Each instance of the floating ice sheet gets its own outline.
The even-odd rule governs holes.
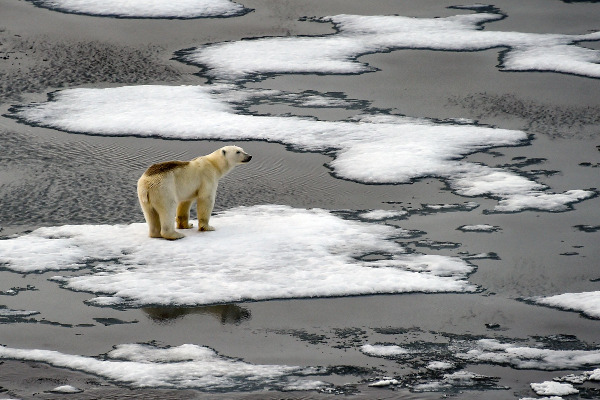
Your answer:
[[[110,351],[105,359],[60,353],[56,351],[33,349],[19,349],[0,346],[0,359],[13,359],[27,361],[43,362],[56,367],[67,368],[104,377],[120,384],[135,388],[150,387],[175,388],[175,389],[192,388],[208,391],[241,391],[271,389],[282,389],[289,385],[315,388],[317,384],[323,386],[323,382],[315,382],[298,376],[315,373],[314,369],[280,365],[255,365],[238,360],[224,357],[209,348],[190,344],[185,344],[177,347],[163,348],[140,344],[121,344]]]
[[[167,18],[186,19],[208,17],[230,17],[246,14],[249,10],[242,5],[229,0],[180,0],[176,1],[166,0],[130,0],[126,1],[118,0],[29,0],[37,6],[68,13],[125,18]]]
[[[512,71],[551,71],[600,78],[600,51],[586,48],[576,45],[582,41],[600,40],[600,32],[578,35],[545,34],[495,31],[484,31],[481,25],[503,19],[504,15],[493,13],[476,13],[468,15],[458,15],[442,18],[416,18],[400,16],[376,16],[340,15],[312,19],[312,21],[333,23],[338,31],[334,34],[314,37],[279,37],[252,39],[211,44],[180,52],[180,60],[203,66],[207,75],[217,79],[236,80],[254,76],[263,77],[270,74],[292,73],[353,74],[374,71],[372,67],[357,61],[358,56],[370,53],[385,52],[397,49],[419,49],[449,51],[477,51],[495,48],[507,49],[503,54],[500,69]]]
[[[444,179],[456,193],[466,196],[491,196],[500,200],[496,210],[510,212],[531,209],[550,211],[566,211],[570,204],[594,196],[595,192],[588,190],[573,190],[560,194],[548,193],[545,186],[506,169],[494,168],[461,160],[465,155],[494,147],[519,145],[528,138],[523,131],[498,129],[470,124],[445,122],[390,115],[374,115],[362,116],[350,121],[322,121],[298,117],[264,116],[240,114],[228,103],[253,96],[254,92],[228,86],[156,86],[130,86],[102,89],[72,89],[56,92],[48,102],[12,108],[10,115],[26,122],[73,132],[118,136],[127,135],[181,139],[262,140],[283,143],[298,150],[327,152],[335,156],[330,165],[336,175],[348,179],[370,183],[405,183],[415,179],[432,176]]]
[[[596,291],[592,292],[568,293],[546,297],[535,297],[526,299],[537,304],[548,306],[571,311],[577,311],[591,318],[600,319],[600,291]]]
[[[266,205],[236,208],[215,216],[211,221],[217,230],[213,232],[184,231],[188,237],[174,242],[149,238],[146,224],[138,223],[127,225],[87,225],[40,228],[27,235],[0,241],[0,262],[5,268],[20,272],[74,269],[95,266],[92,270],[77,276],[53,277],[70,289],[86,291],[101,295],[92,305],[197,305],[283,298],[298,298],[411,292],[466,292],[476,290],[465,279],[474,267],[459,258],[434,255],[406,254],[404,248],[393,240],[403,235],[403,230],[390,226],[345,220],[323,210],[296,209],[285,206]],[[365,260],[362,256],[381,253],[383,259]]]

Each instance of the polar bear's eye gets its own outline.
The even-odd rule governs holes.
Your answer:
[[[237,151],[237,154],[240,154],[240,151]]]

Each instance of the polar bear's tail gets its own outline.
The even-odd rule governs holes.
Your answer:
[[[140,202],[143,203],[149,203],[149,194],[147,188],[144,186],[146,185],[138,185],[138,197]]]

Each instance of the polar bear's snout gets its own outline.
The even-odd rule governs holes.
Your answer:
[[[246,157],[244,158],[242,162],[246,163],[250,161],[252,158],[252,156],[248,154],[245,154]]]

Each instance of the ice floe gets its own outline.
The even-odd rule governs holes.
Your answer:
[[[560,194],[548,193],[545,186],[510,170],[473,163],[462,160],[465,155],[495,147],[520,145],[527,140],[527,135],[521,131],[494,128],[469,124],[446,122],[383,114],[358,116],[354,120],[336,121],[325,121],[289,116],[269,116],[245,114],[238,111],[229,102],[253,95],[252,91],[247,93],[242,89],[231,89],[231,85],[193,86],[174,86],[147,85],[97,89],[79,88],[55,92],[49,101],[11,108],[9,115],[29,123],[73,132],[120,136],[127,135],[176,139],[259,140],[283,143],[297,150],[324,152],[335,156],[329,166],[337,176],[366,183],[406,183],[418,178],[433,177],[444,179],[457,194],[465,196],[488,196],[500,199],[495,211],[512,212],[528,209],[551,211],[565,211],[574,203],[595,196],[597,192],[590,190],[573,190]]]
[[[193,230],[185,231],[187,237],[175,242],[148,238],[147,226],[143,223],[124,225],[73,225],[40,228],[26,235],[0,241],[0,263],[7,269],[20,272],[92,268],[74,276],[57,276],[52,278],[70,289],[95,293],[101,296],[90,304],[103,305],[200,305],[258,300],[413,292],[469,292],[477,289],[465,279],[475,268],[461,259],[453,257],[406,253],[404,248],[393,240],[404,235],[404,231],[390,226],[343,219],[327,211],[298,209],[285,206],[265,205],[232,209],[215,216],[212,221],[217,231],[206,233]],[[368,260],[361,257],[379,253],[382,259]]]
[[[539,395],[549,395],[564,396],[579,393],[579,390],[575,388],[570,384],[566,383],[562,383],[550,381],[546,381],[541,383],[535,383],[529,384],[534,392]]]
[[[572,311],[577,311],[591,318],[600,319],[600,291],[595,291],[593,292],[567,293],[546,297],[533,297],[526,300],[537,304]]]
[[[177,388],[193,388],[208,391],[217,391],[221,390],[236,391],[271,389],[282,389],[287,386],[308,387],[314,388],[325,385],[298,376],[314,374],[317,369],[280,365],[255,365],[240,360],[227,358],[206,347],[189,344],[167,348],[163,348],[142,344],[123,344],[117,346],[103,358],[66,354],[56,351],[37,349],[20,349],[0,346],[0,359],[11,359],[46,363],[55,367],[66,368],[100,376],[123,385],[135,388],[150,387]]]
[[[534,369],[547,370],[578,369],[590,366],[600,365],[600,350],[558,350],[521,346],[517,344],[507,343],[502,343],[495,339],[482,339],[477,342],[477,347],[466,352],[457,354],[457,357],[468,361],[485,363],[506,364],[519,369]]]
[[[29,0],[37,6],[63,12],[99,16],[126,18],[163,18],[186,19],[208,17],[230,17],[246,14],[249,10],[242,5],[229,0],[180,0],[176,1],[164,0],[130,0],[126,1],[116,0]]]
[[[417,18],[401,16],[376,16],[340,15],[310,19],[310,21],[334,24],[337,32],[329,35],[310,37],[271,37],[210,44],[179,52],[179,58],[186,62],[202,66],[206,75],[217,79],[238,80],[254,76],[263,77],[270,74],[292,73],[353,74],[374,71],[373,67],[357,61],[358,56],[370,53],[386,52],[398,49],[418,49],[448,51],[476,51],[498,48],[507,49],[502,54],[500,69],[511,71],[551,71],[600,78],[600,51],[578,46],[578,42],[600,40],[600,32],[577,35],[548,34],[493,31],[484,30],[481,25],[505,18],[502,14],[481,12],[467,15],[458,15],[441,18]]]

